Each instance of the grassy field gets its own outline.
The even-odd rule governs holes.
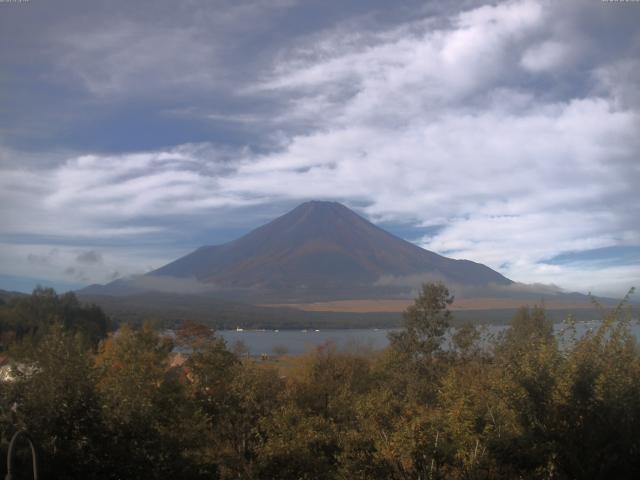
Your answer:
[[[390,313],[403,311],[414,301],[411,299],[353,299],[322,302],[260,305],[281,308],[292,308],[304,311],[315,312],[375,313],[380,312]],[[450,310],[485,310],[516,309],[527,303],[521,299],[497,298],[468,298],[455,300]],[[582,302],[576,302],[546,301],[545,305],[548,309],[561,310],[592,309],[592,305],[588,301]]]

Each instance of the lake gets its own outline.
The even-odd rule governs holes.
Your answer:
[[[217,332],[227,341],[227,345],[231,350],[236,342],[242,341],[252,355],[271,354],[278,350],[283,349],[290,354],[300,354],[321,344],[328,341],[334,341],[337,347],[344,350],[371,349],[377,350],[385,348],[388,344],[387,333],[398,329],[333,329],[319,330],[309,329],[307,330],[221,330]],[[493,326],[489,325],[481,327],[485,341],[505,330],[507,326]],[[577,322],[576,327],[576,334],[580,336],[597,327],[599,323],[597,320],[588,322]],[[567,325],[560,323],[553,326],[561,341],[566,340],[562,333]],[[640,342],[640,326],[636,323],[632,323],[631,328],[636,337]]]
[[[272,354],[276,349],[284,347],[289,354],[300,354],[327,341],[334,341],[339,349],[371,348],[376,349],[384,349],[388,344],[387,335],[392,329],[336,329],[318,330],[310,329],[308,330],[246,330],[242,331],[230,330],[217,331],[227,342],[228,347],[232,349],[235,342],[242,341],[252,355],[258,355],[263,353]]]

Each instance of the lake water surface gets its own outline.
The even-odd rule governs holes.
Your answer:
[[[339,349],[355,350],[360,349],[372,349],[377,350],[385,348],[388,344],[387,334],[395,329],[338,329],[316,330],[311,329],[307,330],[221,330],[217,332],[226,340],[229,348],[232,348],[237,341],[242,341],[252,355],[272,354],[276,351],[283,349],[290,354],[300,354],[321,344],[328,341],[333,341]],[[488,326],[481,327],[482,334],[485,341],[505,330],[505,326]],[[578,337],[583,335],[591,329],[597,328],[599,322],[593,321],[591,322],[577,322],[576,327],[576,333]],[[561,341],[567,341],[567,336],[562,333],[567,326],[563,324],[556,324],[554,328]],[[640,342],[640,325],[633,323],[630,328]]]

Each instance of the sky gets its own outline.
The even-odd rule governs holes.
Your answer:
[[[0,1],[0,289],[29,291],[37,284],[50,285],[62,291],[150,271],[200,246],[227,242],[311,199],[339,201],[396,235],[443,255],[482,262],[517,282],[552,284],[566,290],[619,297],[640,282],[640,3],[591,0],[481,2],[278,0],[216,1]]]

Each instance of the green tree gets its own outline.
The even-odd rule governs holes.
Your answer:
[[[439,380],[446,368],[446,362],[441,347],[452,316],[448,308],[454,300],[444,283],[425,283],[419,295],[403,314],[403,330],[389,334],[390,346],[386,353],[384,362],[388,385],[399,394],[405,394],[421,402],[430,402],[434,400]]]
[[[509,465],[520,474],[552,475],[554,470],[554,458],[557,448],[554,442],[552,431],[556,418],[555,405],[563,359],[553,332],[553,324],[542,307],[534,306],[533,308],[523,307],[516,313],[509,328],[497,343],[495,360],[499,376],[496,383],[496,397],[502,406],[508,406],[513,414],[513,422],[510,428],[506,428],[500,438],[496,440],[492,446],[494,453],[502,464]]]
[[[0,401],[9,415],[4,416],[1,428],[5,437],[19,429],[26,429],[40,447],[42,465],[46,470],[48,478],[99,478],[105,458],[103,454],[104,428],[98,395],[96,391],[93,363],[86,341],[81,335],[68,333],[60,325],[56,325],[32,348],[21,348],[19,356],[13,358],[19,366],[15,370],[17,378],[15,382],[4,384],[0,390]]]
[[[61,325],[65,330],[83,335],[94,347],[103,339],[112,328],[112,323],[102,310],[96,305],[82,305],[72,291],[59,296],[53,289],[37,287],[31,295],[14,299],[9,306],[4,308],[0,320],[0,334],[4,333],[4,337],[19,341],[25,338],[38,342],[54,325]]]
[[[106,429],[109,441],[104,447],[109,455],[104,467],[115,478],[199,478],[201,470],[193,456],[200,450],[202,438],[206,436],[206,420],[189,400],[184,386],[176,376],[169,374],[169,355],[174,345],[170,340],[159,336],[148,324],[137,331],[125,326],[103,343],[96,361],[98,377],[97,387],[101,398]]]
[[[220,415],[211,422],[213,442],[212,446],[220,464],[221,477],[225,479],[279,478],[260,473],[262,452],[265,443],[270,436],[267,421],[272,417],[279,407],[284,384],[278,373],[275,369],[258,365],[252,362],[247,362],[237,366],[230,384],[230,395]]]
[[[448,308],[452,303],[454,299],[445,285],[440,282],[423,284],[422,289],[412,305],[407,308],[403,314],[403,324],[404,330],[398,333],[391,333],[389,338],[392,348],[407,354],[417,361],[430,356],[440,350],[444,335],[449,327],[451,313]]]
[[[598,327],[577,340],[567,354],[562,374],[557,402],[557,413],[553,430],[558,447],[555,452],[557,469],[564,476],[578,479],[597,478],[637,478],[640,473],[640,349],[635,336],[630,329],[633,318],[632,310],[625,307],[629,294],[618,306],[607,313]]]
[[[475,325],[470,324],[466,324],[455,330],[452,339],[453,346],[463,361],[478,356],[481,352],[479,344],[481,337],[481,333]]]

